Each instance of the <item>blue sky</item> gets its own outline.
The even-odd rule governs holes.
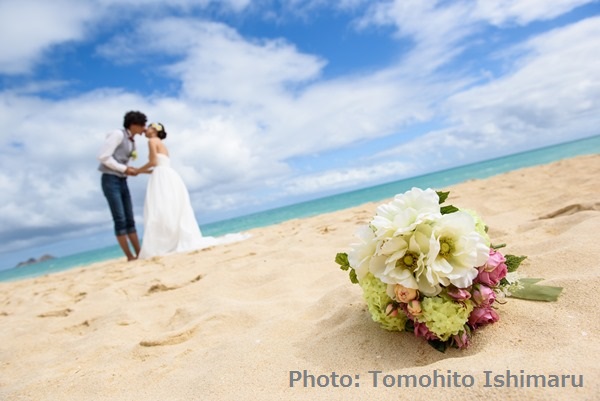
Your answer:
[[[600,119],[600,2],[582,0],[486,0],[452,1],[420,0],[279,0],[177,0],[166,2],[150,0],[0,0],[0,217],[0,267],[46,252],[62,255],[114,243],[109,212],[100,189],[96,155],[106,133],[121,126],[124,112],[137,109],[165,125],[175,166],[187,183],[200,224],[323,196],[598,134]],[[137,177],[130,182],[136,213],[141,224],[146,177]],[[145,138],[137,139],[141,162],[147,157]]]

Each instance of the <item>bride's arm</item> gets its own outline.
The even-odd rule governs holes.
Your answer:
[[[152,138],[148,141],[149,151],[149,161],[144,165],[138,169],[138,173],[152,173],[152,168],[156,166],[157,162],[157,141],[160,140],[156,138]]]

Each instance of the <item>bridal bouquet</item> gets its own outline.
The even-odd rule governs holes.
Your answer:
[[[426,340],[437,349],[443,352],[449,347],[466,348],[474,331],[500,319],[493,305],[498,299],[508,296],[535,300],[552,301],[557,299],[562,288],[535,285],[540,279],[520,279],[516,271],[525,256],[504,255],[498,250],[505,245],[492,245],[487,234],[487,226],[475,212],[444,204],[450,192],[437,192],[431,189],[413,188],[403,194],[399,194],[389,203],[380,205],[369,225],[361,227],[357,234],[359,242],[352,244],[350,253],[337,253],[336,260],[342,270],[349,271],[350,280],[360,285],[372,318],[387,330],[410,331]]]

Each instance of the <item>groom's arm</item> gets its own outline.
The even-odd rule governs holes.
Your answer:
[[[115,160],[113,156],[116,148],[118,147],[122,140],[122,135],[123,135],[121,131],[113,131],[108,134],[100,151],[98,158],[102,164],[111,169],[122,173],[126,173],[128,169],[128,166],[120,163]]]

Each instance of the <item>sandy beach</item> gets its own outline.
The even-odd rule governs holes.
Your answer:
[[[600,389],[600,319],[600,248],[596,234],[600,228],[600,155],[587,155],[508,173],[483,180],[473,180],[449,188],[451,204],[476,210],[490,228],[489,235],[495,243],[507,242],[506,253],[529,255],[519,271],[530,277],[543,277],[545,284],[565,287],[557,303],[548,303],[511,299],[498,307],[500,321],[477,332],[469,349],[439,352],[409,333],[386,332],[371,320],[358,285],[353,285],[333,261],[337,252],[347,251],[358,226],[369,222],[379,202],[253,230],[250,239],[183,254],[127,263],[122,259],[27,280],[0,283],[0,400],[429,400],[597,400]],[[572,387],[570,377],[559,388],[495,387],[494,377],[511,375],[582,375],[583,387]],[[385,387],[398,375],[432,376],[436,373],[458,377],[449,387]],[[457,387],[467,375],[475,380],[471,387]],[[345,383],[352,381],[351,387],[339,387],[339,376],[345,375]],[[289,377],[302,376],[291,388]],[[308,375],[315,375],[315,388]]]

